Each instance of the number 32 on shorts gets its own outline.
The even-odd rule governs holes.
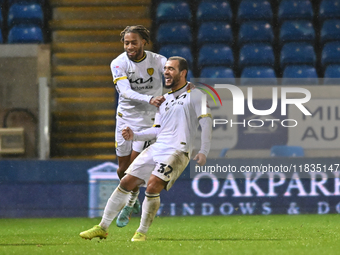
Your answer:
[[[168,178],[170,178],[170,173],[174,172],[173,171],[173,168],[169,165],[162,163],[158,163],[158,167],[157,171],[162,174],[163,174]]]

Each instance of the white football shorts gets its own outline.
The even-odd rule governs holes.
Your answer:
[[[122,134],[122,130],[127,127],[130,127],[135,133],[144,129],[140,129],[142,128],[137,129],[127,123],[126,123],[118,117],[117,116],[115,134],[115,139],[116,155],[119,157],[127,156],[131,154],[132,150],[133,150],[140,153],[141,152],[149,145],[149,141],[127,141],[123,138]]]
[[[165,189],[169,190],[175,182],[185,169],[189,162],[188,154],[182,151],[174,149],[168,148],[160,149],[157,143],[151,145],[143,151],[138,156],[128,168],[125,173],[136,177],[145,181],[143,186],[146,187],[151,174],[156,176],[168,183]]]

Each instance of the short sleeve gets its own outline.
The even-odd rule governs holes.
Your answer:
[[[116,85],[119,80],[127,79],[126,69],[126,65],[122,62],[121,62],[116,59],[112,61],[110,66],[112,74],[114,84]]]

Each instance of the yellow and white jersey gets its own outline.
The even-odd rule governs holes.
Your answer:
[[[130,60],[125,51],[112,61],[110,66],[113,78],[113,81],[119,94],[119,98],[117,112],[117,120],[120,118],[130,126],[146,128],[152,126],[157,108],[154,106],[149,104],[150,98],[157,96],[162,95],[163,84],[162,83],[162,76],[167,59],[163,56],[146,50],[144,56],[140,61],[134,61]]]
[[[176,91],[169,92],[165,95],[166,101],[162,103],[156,115],[155,123],[154,127],[159,126],[156,143],[153,145],[162,148],[173,148],[188,153],[190,158],[193,149],[193,145],[200,119],[207,117],[211,118],[210,108],[207,107],[207,114],[202,114],[202,98],[203,93],[197,89],[187,91],[187,84],[185,86]],[[207,104],[206,100],[203,104]]]

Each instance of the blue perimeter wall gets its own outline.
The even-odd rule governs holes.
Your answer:
[[[261,179],[253,179],[237,178],[231,174],[228,178],[218,178],[213,174],[202,174],[190,176],[190,171],[188,167],[171,190],[167,192],[163,191],[161,195],[161,207],[157,215],[179,216],[184,215],[211,215],[282,214],[300,214],[310,213],[317,214],[340,213],[340,170],[336,173],[330,173],[324,174],[324,178],[313,178],[307,174],[301,175],[297,173],[298,178],[294,180],[284,176],[269,181],[269,177]],[[89,178],[87,170],[104,162],[101,161],[70,161],[50,160],[46,161],[30,160],[0,160],[0,217],[4,218],[39,217],[87,217],[89,204]],[[227,162],[234,166],[242,164],[254,165],[259,163],[280,165],[280,163],[301,165],[306,163],[337,164],[340,160],[336,158],[315,158],[311,159],[301,158],[284,158],[276,159],[272,158],[263,160],[239,159],[222,159],[207,163],[213,165],[217,163],[223,164]],[[144,196],[143,189],[140,195],[141,200]]]
[[[88,210],[88,177],[86,170],[103,162],[97,161],[58,161],[51,160],[47,161],[29,160],[0,160],[0,217],[16,218],[25,217],[83,217],[87,216]]]

